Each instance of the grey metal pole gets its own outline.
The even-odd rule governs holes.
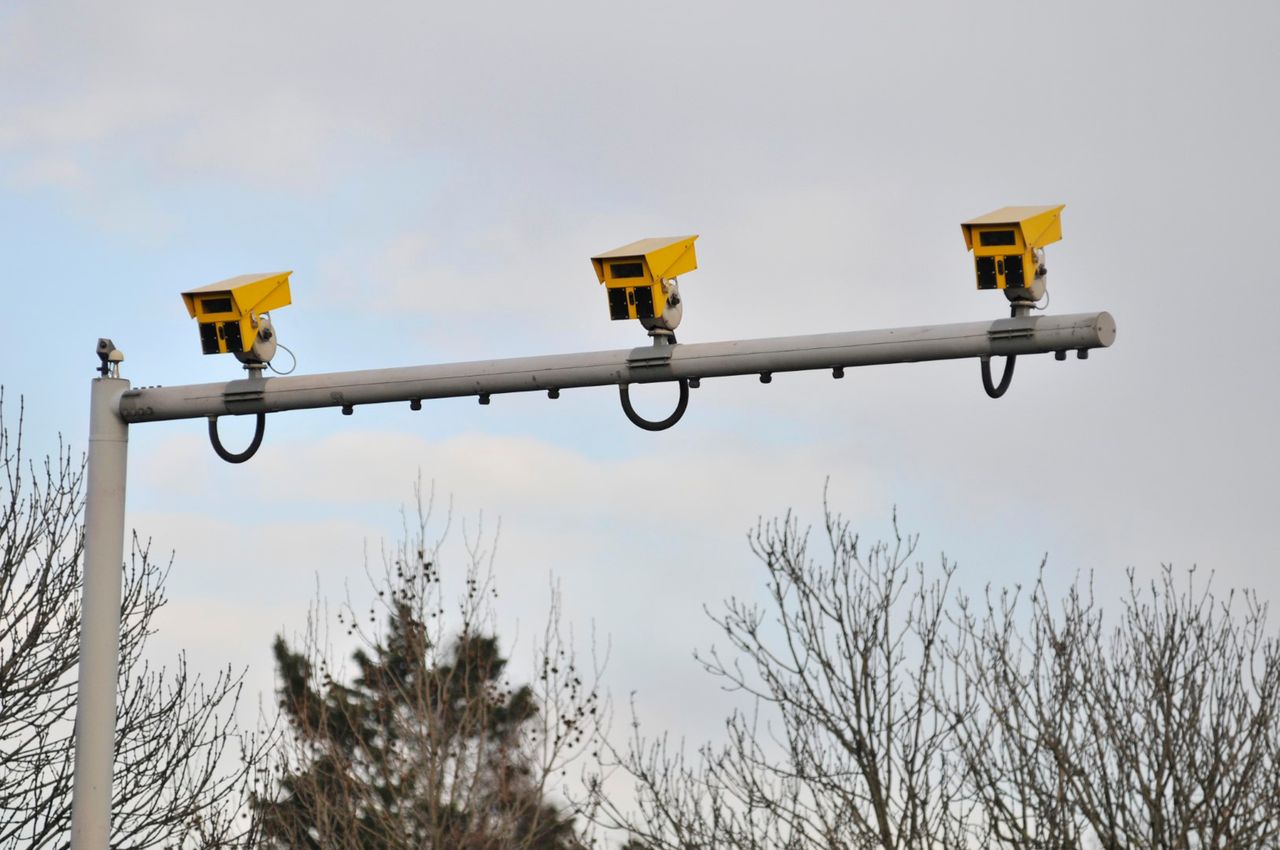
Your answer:
[[[125,497],[128,425],[118,414],[120,396],[130,387],[128,380],[104,376],[92,381],[85,517],[84,568],[79,658],[71,835],[71,850],[107,850],[110,831],[110,806],[113,768],[118,668],[119,627],[125,524]]]

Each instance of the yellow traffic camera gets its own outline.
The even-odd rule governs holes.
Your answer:
[[[648,330],[673,331],[683,315],[676,277],[697,268],[694,245],[697,235],[689,236],[648,238],[602,253],[591,258],[599,282],[606,286],[611,320],[639,319]]]
[[[1060,215],[1065,205],[1045,206],[1015,206],[1005,207],[963,223],[962,227],[967,247],[974,252],[977,288],[981,290],[996,289],[1006,290],[1006,297],[1014,301],[1039,300],[1044,294],[1046,273],[1043,251],[1044,246],[1062,239]]]
[[[289,281],[290,271],[243,275],[183,292],[182,297],[190,316],[198,321],[203,354],[233,353],[244,362],[265,363],[274,355],[276,343],[267,312],[291,304]]]

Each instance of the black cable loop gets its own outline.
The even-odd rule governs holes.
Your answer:
[[[984,390],[990,398],[997,399],[1004,395],[1011,383],[1016,361],[1016,355],[1006,355],[1005,364],[1001,380],[998,385],[993,385],[989,357],[982,357],[981,362],[981,371]]]
[[[230,453],[221,443],[218,432],[217,416],[209,417],[208,425],[210,440],[216,454],[224,461],[235,464],[242,463],[252,458],[261,445],[265,430],[265,413],[259,412],[256,419],[254,436],[248,447],[243,451],[237,454]]]
[[[624,412],[629,420],[638,427],[648,431],[659,431],[668,429],[677,423],[682,417],[687,409],[689,397],[689,385],[687,379],[681,378],[679,382],[679,398],[678,403],[673,413],[665,419],[657,421],[647,420],[637,414],[630,401],[628,384],[620,384],[619,389],[621,402]]]

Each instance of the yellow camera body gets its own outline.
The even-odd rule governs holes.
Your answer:
[[[661,319],[666,312],[671,290],[667,284],[679,275],[697,269],[694,245],[697,235],[643,239],[600,254],[591,258],[599,282],[606,287],[611,320],[633,319],[650,320]]]
[[[978,289],[1032,289],[1038,279],[1045,276],[1041,248],[1062,238],[1060,215],[1065,205],[1015,206],[1005,207],[963,223],[962,228],[967,247],[975,254],[975,269]]]
[[[198,321],[203,354],[233,353],[242,354],[251,351],[258,335],[261,314],[291,304],[289,281],[290,271],[243,275],[183,292],[182,297],[190,316]]]

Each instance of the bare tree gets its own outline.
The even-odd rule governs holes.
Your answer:
[[[349,599],[334,617],[347,639],[355,642],[353,676],[344,675],[327,640],[325,606],[317,604],[299,652],[282,639],[276,641],[279,706],[288,728],[263,794],[255,802],[268,847],[337,850],[507,850],[571,850],[584,846],[574,814],[555,796],[566,768],[595,740],[600,701],[594,678],[582,671],[562,633],[555,593],[548,624],[537,649],[533,684],[516,685],[494,634],[493,583],[481,532],[469,543],[464,592],[455,607],[446,603],[439,557],[441,539],[429,541],[430,506],[419,493],[417,524],[385,561],[381,575],[370,575],[376,602],[358,611]]]
[[[705,668],[728,689],[746,694],[753,706],[727,717],[724,742],[700,747],[692,757],[666,737],[645,738],[637,728],[625,747],[606,746],[594,781],[591,814],[597,824],[625,832],[635,850],[714,848],[1004,848],[1008,850],[1228,850],[1280,846],[1280,639],[1266,627],[1266,608],[1252,591],[1217,596],[1190,571],[1183,576],[1167,568],[1147,586],[1130,573],[1128,590],[1110,621],[1088,586],[1077,583],[1057,599],[1039,582],[1027,593],[989,589],[982,604],[952,591],[953,567],[944,559],[933,579],[911,561],[917,539],[896,532],[892,543],[862,547],[846,522],[827,513],[825,552],[811,558],[807,536],[792,517],[757,527],[751,546],[767,570],[765,605],[730,599],[713,619],[729,646],[701,658]],[[633,794],[618,791],[619,779],[633,784]]]
[[[750,543],[766,570],[767,607],[732,599],[712,619],[723,631],[732,654],[714,650],[702,659],[705,669],[730,689],[750,695],[756,709],[735,712],[726,721],[727,743],[703,747],[691,761],[665,739],[646,741],[637,734],[626,749],[605,757],[605,773],[618,769],[634,778],[637,811],[626,811],[597,785],[594,816],[608,828],[625,830],[639,846],[658,848],[933,848],[963,845],[965,802],[959,797],[962,774],[950,751],[952,721],[935,704],[945,659],[943,635],[951,567],[944,563],[941,577],[930,581],[912,560],[917,539],[896,533],[892,543],[863,547],[847,522],[828,512],[821,560],[811,557],[808,536],[793,517],[758,526]]]
[[[63,848],[69,845],[73,740],[82,574],[83,465],[64,447],[38,467],[23,457],[22,415],[12,439],[0,415],[0,631],[0,848]],[[124,568],[121,616],[120,669],[112,806],[112,845],[134,847],[226,846],[251,837],[237,814],[253,763],[261,754],[251,740],[238,738],[233,720],[241,683],[228,669],[208,684],[190,675],[181,656],[172,670],[152,669],[142,657],[154,613],[166,602],[162,587],[166,575],[135,536],[132,559]]]
[[[1072,714],[1061,709],[1072,696],[1067,684],[1090,625],[1074,617],[1059,629],[1075,638],[1067,642],[1059,633],[1034,627],[1028,636],[1014,614],[1019,599],[1016,591],[989,592],[985,616],[976,615],[968,598],[958,603],[961,634],[954,644],[951,659],[961,673],[951,678],[952,690],[938,697],[947,701],[957,719],[956,738],[968,782],[983,814],[971,824],[981,846],[1050,850],[1085,847],[1086,827],[1072,795],[1069,780],[1045,742],[1068,736],[1066,728],[1076,720]],[[1029,657],[1050,665],[1050,669],[1031,669],[1025,661]],[[1032,598],[1041,606],[1048,604],[1041,584]],[[1068,603],[1068,609],[1082,610],[1078,600]],[[1028,720],[1033,715],[1040,719],[1038,726]]]
[[[972,643],[960,656],[977,710],[970,712],[959,736],[975,792],[982,798],[991,847],[1027,848],[1099,846],[1104,848],[1182,850],[1276,846],[1280,832],[1280,642],[1266,628],[1266,609],[1253,592],[1231,592],[1220,599],[1189,570],[1183,586],[1168,566],[1154,582],[1142,587],[1131,572],[1117,622],[1110,627],[1088,588],[1074,585],[1060,604],[1052,603],[1041,582],[1030,592],[1024,626],[1016,593],[988,597],[985,612],[966,611],[965,624]]]

